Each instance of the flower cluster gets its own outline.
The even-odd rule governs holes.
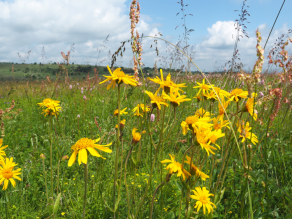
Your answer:
[[[59,115],[59,113],[61,110],[60,104],[59,106],[60,101],[56,101],[49,98],[48,99],[44,99],[42,103],[38,103],[38,104],[41,108],[45,108],[41,111],[44,111],[41,113],[46,115],[44,116],[55,116]]]

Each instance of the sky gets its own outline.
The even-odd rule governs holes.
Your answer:
[[[29,63],[40,62],[44,64],[63,61],[61,54],[62,50],[66,55],[71,49],[70,63],[81,64],[100,65],[104,66],[112,64],[110,55],[118,49],[122,42],[131,39],[129,15],[131,0],[82,0],[0,0],[0,62],[8,62]],[[243,0],[183,0],[185,19],[183,19],[181,0],[140,0],[140,19],[136,28],[140,35],[160,37],[176,45],[181,39],[180,47],[189,45],[187,54],[192,54],[192,59],[199,68],[204,71],[214,71],[222,66],[232,58],[236,36],[235,21],[240,16]],[[240,60],[244,65],[244,69],[251,71],[257,58],[256,53],[256,31],[258,27],[263,39],[261,45],[264,46],[275,19],[283,2],[282,0],[246,0],[245,8],[249,14],[244,22],[249,39],[243,35],[238,44],[239,56]],[[175,53],[174,47],[158,39],[157,46],[160,55],[156,55],[154,38],[148,37],[142,40],[142,61],[146,67],[154,67],[155,63],[160,67],[168,68],[171,62],[173,68],[178,69],[182,64],[186,64],[186,57]],[[288,35],[288,29],[292,29],[291,16],[292,1],[286,0],[266,47],[265,54],[266,59],[277,38],[283,34]],[[130,43],[126,43],[123,57],[118,57],[114,66],[133,67],[133,55]],[[184,22],[187,29],[194,29],[188,36],[187,43],[184,39]],[[174,61],[178,57],[182,57],[182,62]],[[291,55],[291,44],[286,48]],[[193,64],[190,70],[198,70]],[[267,58],[263,69],[267,68]]]

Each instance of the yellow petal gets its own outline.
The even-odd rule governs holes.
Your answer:
[[[86,149],[81,149],[79,152],[79,157],[81,157],[81,162],[85,164],[87,164],[87,153]],[[80,163],[79,164],[80,166]]]
[[[68,164],[69,167],[73,165],[73,164],[76,160],[76,157],[77,153],[75,152],[74,151],[70,158]]]

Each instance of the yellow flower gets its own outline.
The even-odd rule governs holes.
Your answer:
[[[182,176],[184,181],[186,177],[188,178],[192,175],[189,172],[184,169],[182,169],[182,167],[181,163],[180,163],[176,161],[175,160],[175,155],[173,155],[169,154],[169,155],[171,158],[171,160],[167,159],[166,159],[160,162],[163,163],[170,163],[166,168],[167,171],[169,168],[169,172],[170,174],[177,173],[177,177],[178,177]]]
[[[222,98],[221,101],[221,103],[219,101],[218,105],[219,111],[219,115],[222,117],[224,117],[224,109],[226,111],[227,108],[230,102],[229,100],[227,101],[226,102],[224,98]],[[220,104],[222,103],[222,105]],[[223,107],[221,106],[223,105]]]
[[[127,112],[125,112],[127,108],[128,107],[124,108],[124,109],[120,111],[120,115],[125,115],[129,113]],[[117,116],[119,111],[117,108],[114,112],[114,116]]]
[[[4,150],[4,149],[8,147],[8,145],[4,146],[2,146],[3,142],[3,140],[1,137],[0,142],[0,165],[3,160],[4,162],[4,156],[5,158],[6,154]]]
[[[14,179],[20,180],[21,182],[21,178],[17,176],[20,175],[21,168],[16,169],[18,170],[13,170],[13,169],[17,164],[16,165],[13,161],[13,158],[6,158],[6,162],[4,161],[2,161],[2,166],[0,166],[0,186],[4,181],[4,185],[2,189],[2,190],[6,190],[8,186],[9,180],[13,186],[14,188],[16,184],[16,183]]]
[[[143,113],[149,112],[150,110],[151,109],[147,106],[144,106],[144,104],[139,104],[132,110],[134,113],[134,115],[139,117],[139,116],[143,117],[143,114],[140,113],[140,109],[142,109]]]
[[[154,108],[158,107],[159,110],[161,110],[161,104],[167,106],[169,105],[165,102],[165,101],[161,96],[157,96],[158,90],[155,93],[154,95],[152,92],[147,91],[145,92],[151,99],[152,107]]]
[[[62,212],[61,215],[64,216],[65,214],[65,212]]]
[[[197,141],[201,146],[201,147],[205,149],[209,157],[209,152],[213,154],[216,154],[211,150],[217,150],[216,148],[210,145],[211,143],[212,142],[208,139],[212,136],[211,130],[210,129],[206,129],[201,126],[195,129],[196,133]]]
[[[185,99],[186,97],[186,95],[182,95],[182,96],[179,94],[178,89],[171,89],[170,94],[170,95],[165,94],[167,93],[163,93],[163,98],[170,101],[174,108],[178,106],[182,102],[189,101],[192,99]]]
[[[198,109],[195,113],[195,115],[199,117],[199,118],[203,118],[210,117],[210,112],[207,111],[202,108]]]
[[[205,188],[207,187],[203,187],[203,189],[200,187],[196,187],[194,191],[193,189],[192,192],[194,192],[194,195],[190,195],[191,198],[197,200],[196,205],[195,204],[194,208],[197,208],[197,212],[199,212],[200,208],[203,207],[203,211],[205,215],[206,213],[206,207],[208,211],[208,213],[213,212],[213,205],[216,209],[216,205],[210,201],[209,195],[210,196],[214,196],[214,195],[209,193],[209,191]]]
[[[157,75],[155,79],[149,79],[152,81],[158,84],[160,84],[160,88],[162,88],[163,89],[165,93],[169,93],[171,88],[178,89],[181,87],[187,87],[183,85],[185,85],[185,83],[181,84],[176,84],[172,81],[171,80],[171,76],[169,72],[169,74],[166,78],[166,80],[164,80],[163,75],[162,69],[160,69],[161,76],[161,80]]]
[[[61,111],[61,107],[59,105],[60,101],[56,101],[49,98],[48,99],[44,99],[42,103],[38,103],[38,105],[41,107],[46,109],[41,110],[44,111],[41,113],[46,115],[45,116],[49,115],[56,116],[60,113],[58,112]]]
[[[79,140],[70,148],[74,150],[74,151],[69,160],[68,165],[68,166],[72,166],[76,159],[77,154],[79,154],[78,159],[79,166],[82,163],[87,164],[88,151],[90,154],[94,156],[103,158],[104,159],[95,149],[98,149],[105,152],[110,153],[112,152],[112,150],[108,148],[106,148],[113,144],[111,143],[106,145],[102,145],[94,144],[100,140],[100,138],[95,140],[93,140],[86,138],[82,138]]]
[[[194,175],[194,173],[197,177],[201,177],[203,181],[204,180],[205,182],[206,178],[209,178],[209,176],[204,173],[197,167],[192,163],[191,166],[191,174]],[[191,162],[191,158],[188,156],[186,156],[187,161],[183,161],[186,163],[190,165]]]
[[[109,73],[110,71],[111,76],[103,76],[107,78],[107,79],[102,82],[98,83],[100,84],[104,83],[108,81],[112,81],[111,82],[107,87],[107,90],[111,88],[113,85],[113,89],[115,88],[115,84],[122,84],[123,82],[132,86],[137,86],[137,82],[134,78],[134,76],[130,76],[125,74],[121,69],[122,68],[118,68],[112,73],[110,68],[107,66]]]
[[[241,123],[243,124],[238,125],[237,123],[238,129],[239,134],[240,132],[240,136],[238,137],[242,138],[242,142],[244,142],[246,138],[250,139],[253,144],[256,145],[254,144],[258,143],[258,139],[256,135],[250,132],[249,132],[252,128],[253,127],[249,127],[249,122],[246,122],[246,126],[244,126],[244,122]]]
[[[248,99],[244,108],[243,107],[243,112],[249,112],[250,115],[254,117],[252,118],[255,120],[257,120],[257,112],[254,108],[254,106],[256,103],[255,101],[254,103],[254,98],[248,98]]]
[[[208,127],[212,126],[212,124],[208,124],[209,120],[210,121],[212,120],[208,117],[205,117],[199,118],[199,116],[197,115],[193,116],[190,116],[186,118],[186,120],[181,123],[182,131],[185,136],[187,134],[187,130],[190,130],[195,131],[194,128],[195,126],[195,128],[200,124],[204,124],[204,126]]]
[[[224,127],[228,127],[226,128],[230,129],[228,125],[229,123],[229,121],[227,120],[223,120],[223,117],[219,115],[217,118],[213,118],[213,126],[214,130],[218,130],[223,128]]]
[[[247,98],[248,95],[248,91],[244,91],[241,89],[235,88],[237,89],[232,90],[230,94],[230,99],[228,100],[232,101],[236,101],[237,102],[243,98]]]
[[[124,129],[126,121],[125,119],[124,119],[120,121],[120,130],[122,131]],[[118,125],[116,124],[115,128],[118,129]]]
[[[205,84],[205,80],[204,78],[202,83],[197,82],[198,86],[192,87],[195,88],[200,88],[199,92],[197,94],[198,96],[201,92],[202,90],[202,94],[205,95],[205,94],[209,89],[211,86],[215,86],[213,85],[209,85]]]
[[[132,143],[132,144],[136,144],[140,141],[141,137],[141,134],[135,131],[139,130],[135,128],[133,128],[132,133],[132,138],[133,136]]]

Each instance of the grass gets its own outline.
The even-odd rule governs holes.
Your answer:
[[[182,103],[174,109],[173,104],[157,110],[144,90],[155,92],[160,86],[146,77],[146,72],[141,71],[139,80],[142,86],[132,87],[123,83],[112,89],[106,90],[107,83],[101,84],[104,67],[97,69],[99,76],[93,71],[90,76],[82,79],[73,74],[75,67],[69,64],[49,79],[28,77],[25,81],[25,74],[35,75],[38,67],[41,77],[49,66],[23,65],[14,65],[15,74],[11,81],[0,81],[0,132],[3,144],[9,146],[5,150],[7,157],[12,157],[21,169],[21,181],[16,180],[16,187],[9,184],[8,189],[0,192],[0,218],[163,218],[167,219],[190,218],[291,218],[292,201],[291,190],[292,155],[291,142],[292,138],[291,89],[292,68],[285,64],[281,74],[253,73],[248,74],[242,70],[240,75],[231,73],[193,74],[186,69],[186,75],[172,69],[163,69],[165,79],[169,71],[172,79],[176,84],[185,83],[186,87],[182,87],[181,95],[185,94],[191,100]],[[212,120],[207,122],[215,129],[214,119],[220,114],[218,103],[231,98],[206,98],[201,96],[201,102],[194,98],[200,89],[194,88],[206,78],[206,84],[212,84],[230,93],[237,88],[246,91],[247,96],[241,98],[238,102],[231,100],[223,119],[229,122],[229,128],[225,127],[219,128],[225,135],[212,140],[213,136],[207,138],[204,134],[207,129],[199,124],[196,133],[189,130],[183,134],[184,121],[190,116],[194,116],[201,107]],[[111,143],[112,153],[99,152],[105,159],[89,155],[87,166],[80,165],[76,162],[68,168],[68,160],[73,152],[71,148],[80,138],[101,139],[97,144],[105,145]],[[196,187],[205,187],[212,195],[209,201],[215,204],[213,213],[198,211],[194,207],[197,201],[191,197]],[[48,98],[60,101],[61,110],[59,117],[44,117],[38,104]],[[170,159],[169,155],[175,155],[176,167],[180,170],[188,171],[193,175],[185,180],[177,175],[177,170],[171,173],[167,167],[168,163],[161,163],[162,160]],[[205,181],[193,173],[190,165],[183,162],[187,157],[208,176]],[[149,111],[140,117],[135,116],[132,110],[141,102],[149,107]],[[245,111],[247,97],[251,98],[254,91],[257,95],[252,102],[255,106],[250,113]],[[11,70],[11,64],[0,64],[3,74],[5,78]],[[127,115],[114,116],[114,110],[126,108]],[[250,124],[251,130],[238,131],[238,124]],[[216,148],[208,155],[202,145],[210,144]],[[157,66],[149,71],[151,77],[160,76]],[[122,119],[126,119],[125,127],[116,129],[115,125]],[[138,128],[137,132],[141,133],[141,139],[132,136],[132,128]],[[258,142],[252,143],[246,133],[257,136]],[[155,116],[155,121],[150,121],[151,113]],[[282,57],[283,64],[291,62]],[[252,119],[252,114],[257,114],[257,120]],[[136,60],[140,51],[135,51]],[[208,140],[203,144],[202,136]],[[88,169],[88,180],[84,175]],[[32,69],[25,73],[27,66]],[[213,92],[211,86],[207,93]],[[185,49],[176,48],[185,53]],[[59,65],[52,65],[55,70]],[[5,175],[0,170],[0,177]],[[51,181],[51,171],[54,177]],[[244,142],[242,136],[247,137]],[[276,55],[270,59],[275,60]],[[50,150],[52,144],[52,155]]]

